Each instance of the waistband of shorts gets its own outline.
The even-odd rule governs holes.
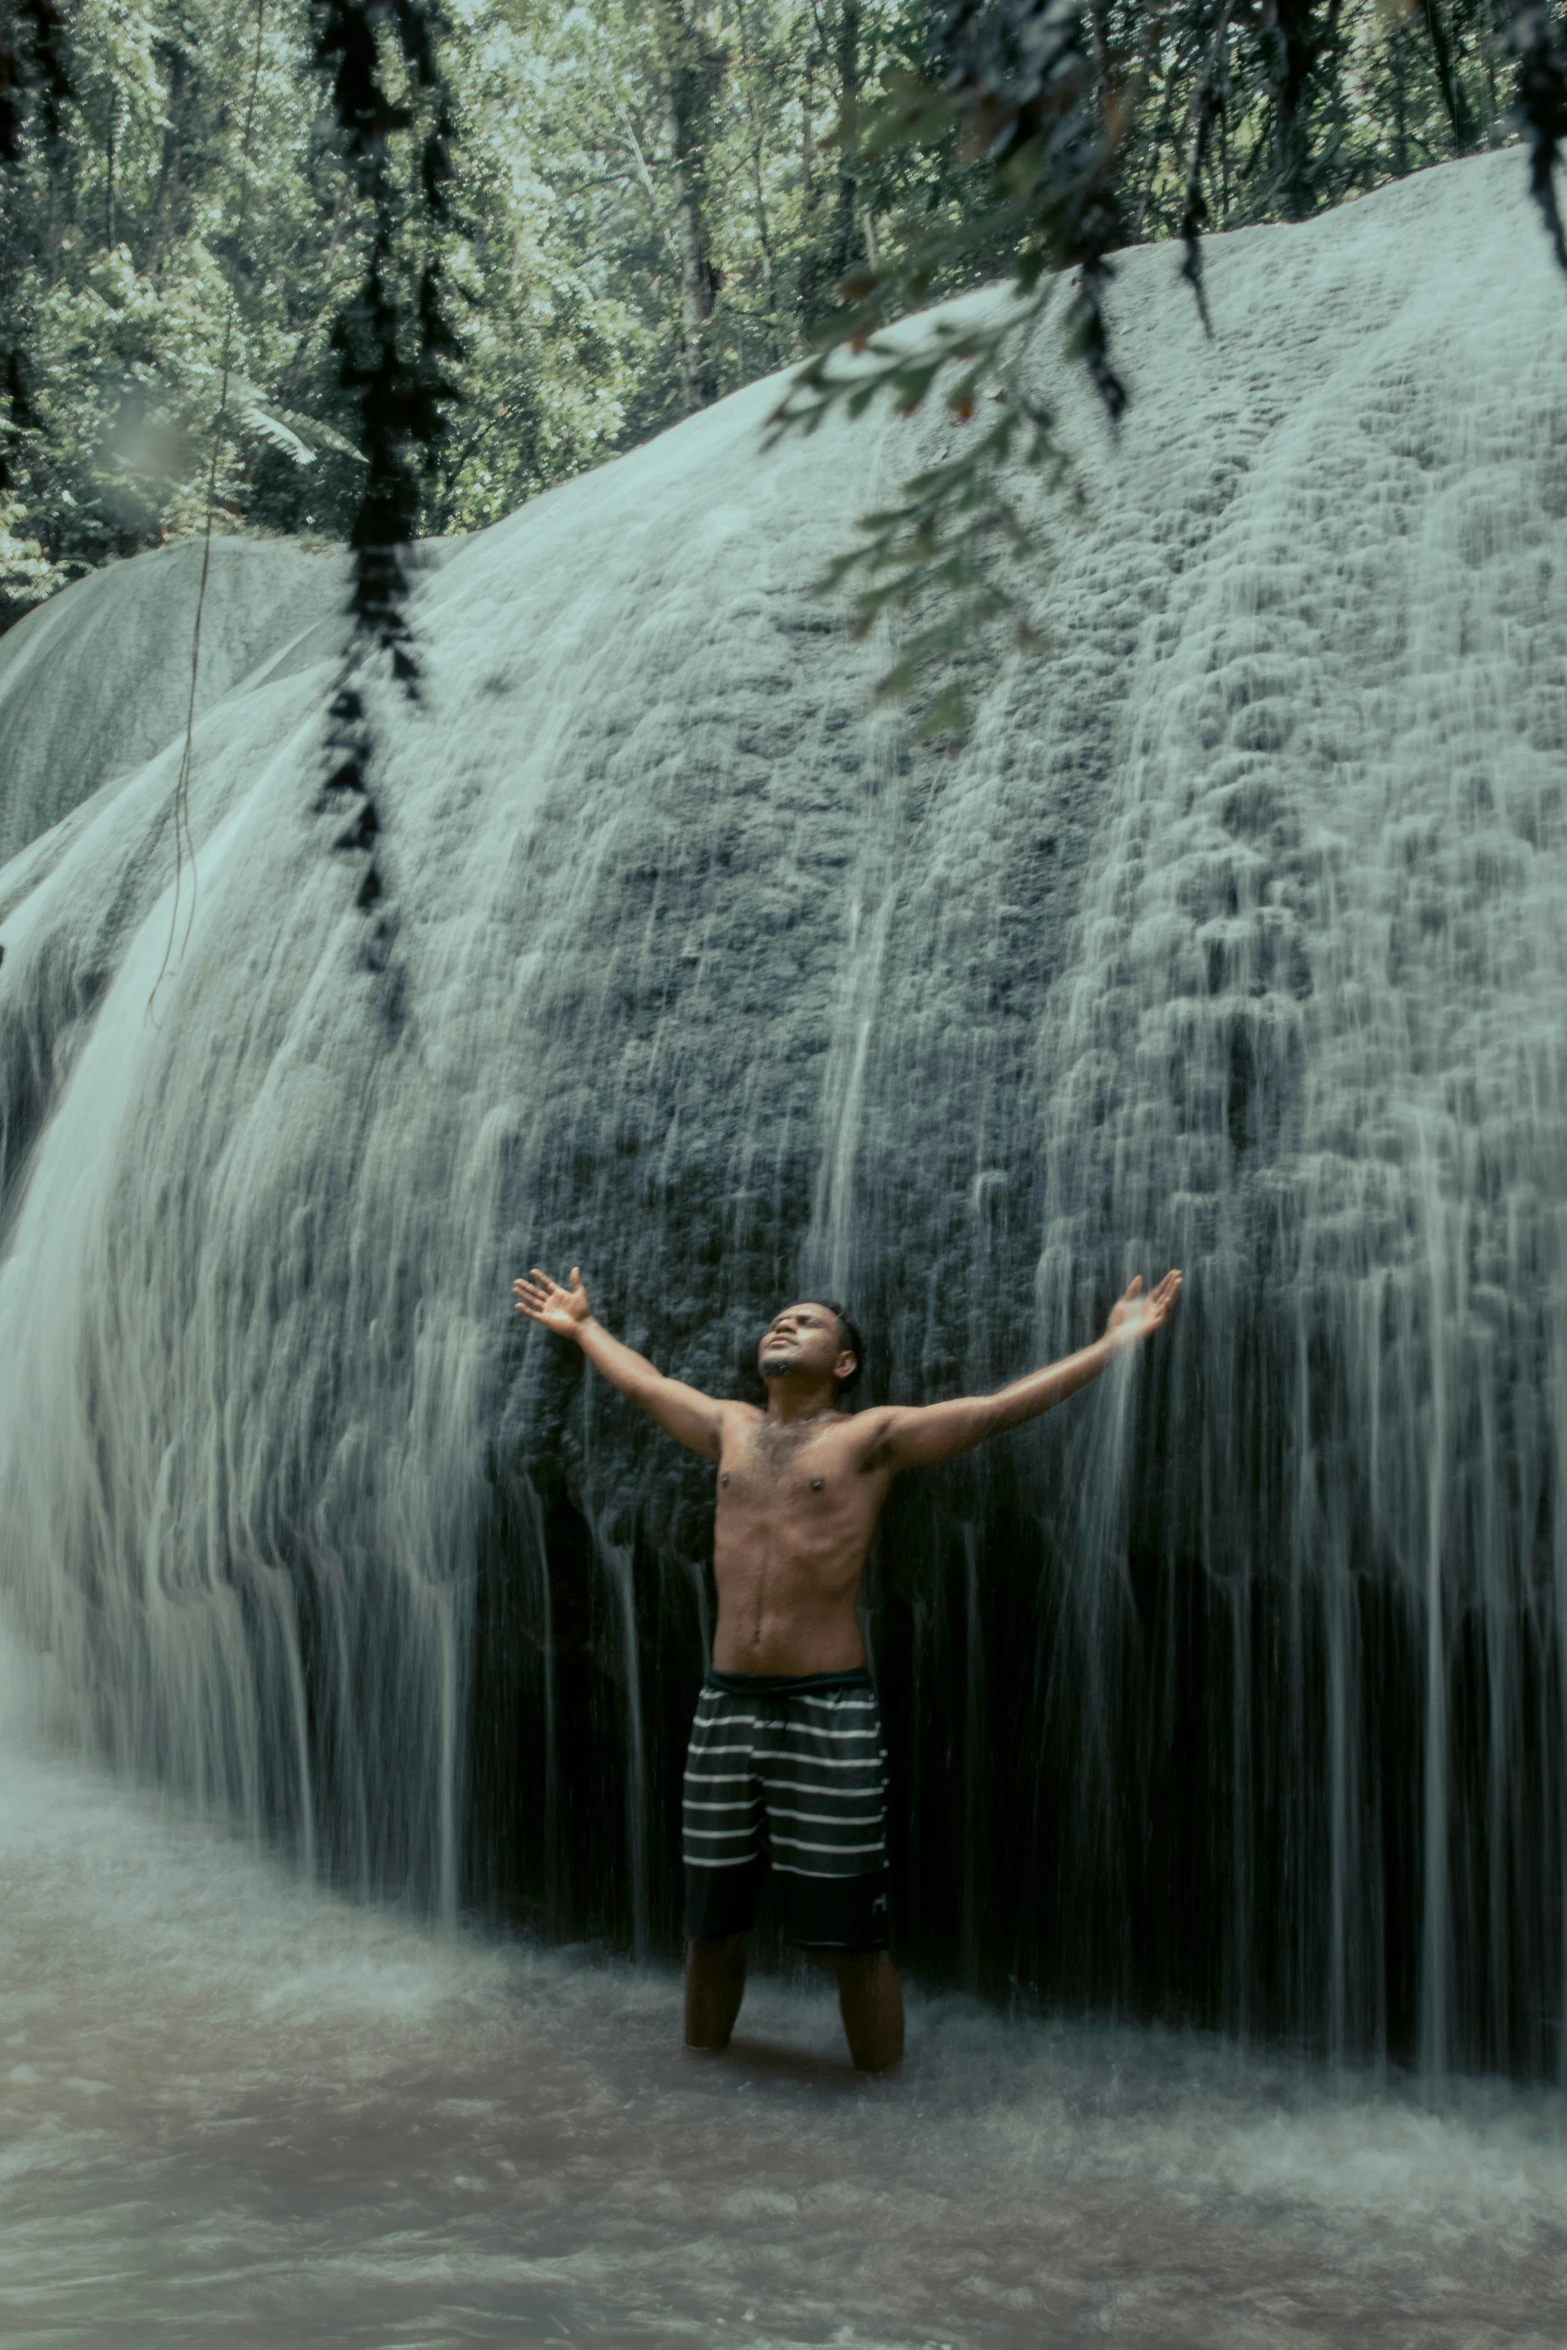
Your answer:
[[[763,1696],[823,1693],[839,1690],[873,1690],[873,1685],[868,1668],[863,1666],[846,1670],[797,1675],[769,1675],[725,1672],[709,1666],[703,1686],[718,1689],[730,1694]]]

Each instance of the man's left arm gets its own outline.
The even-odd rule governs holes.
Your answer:
[[[888,1407],[879,1415],[871,1450],[876,1462],[896,1470],[940,1463],[995,1435],[1035,1418],[1095,1379],[1119,1353],[1142,1343],[1167,1321],[1181,1290],[1181,1273],[1171,1270],[1151,1293],[1144,1294],[1141,1275],[1135,1278],[1112,1312],[1104,1335],[1094,1343],[987,1396],[955,1398],[931,1406]]]

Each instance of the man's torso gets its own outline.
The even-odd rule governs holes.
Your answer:
[[[878,1414],[829,1414],[808,1422],[779,1424],[747,1404],[724,1407],[715,1525],[715,1573],[720,1608],[712,1661],[721,1672],[801,1674],[848,1670],[865,1662],[857,1604],[864,1563],[893,1472],[878,1438]]]

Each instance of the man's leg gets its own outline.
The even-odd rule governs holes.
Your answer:
[[[682,1835],[685,1889],[685,2041],[689,2047],[717,2050],[728,2044],[744,1993],[747,1935],[754,1922],[767,1865],[762,1826],[760,1790],[743,1764],[757,1711],[744,1687],[737,1693],[709,1675],[698,1701],[685,1770]]]
[[[743,1997],[746,1973],[747,1935],[739,1933],[717,1940],[691,1939],[686,1944],[685,1979],[685,2041],[689,2047],[716,2050],[727,2047]]]
[[[904,2052],[904,2015],[901,1985],[887,1951],[846,1954],[816,1953],[836,1978],[842,2018],[853,2063],[858,2070],[873,2075],[885,2075],[897,2070]]]

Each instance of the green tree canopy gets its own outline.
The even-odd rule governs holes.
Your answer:
[[[1097,260],[1110,246],[1308,213],[1426,164],[1517,136],[1512,109],[1517,32],[1480,0],[1192,0],[950,10],[911,0],[470,0],[452,8],[441,46],[456,138],[439,262],[462,343],[456,404],[419,484],[419,530],[471,529],[758,374],[873,330],[898,309],[994,276],[1085,263],[1074,328],[1094,363]],[[332,337],[365,280],[369,235],[315,57],[321,24],[304,0],[271,0],[264,14],[245,220],[239,228],[240,155],[258,16],[252,0],[0,0],[0,355],[4,361],[0,625],[82,569],[201,527],[215,435],[218,527],[343,536],[360,497],[363,424]],[[417,284],[430,231],[410,202],[400,285]],[[390,5],[374,10],[390,89],[406,80]],[[233,390],[219,429],[217,388],[231,297]],[[1543,4],[1529,15],[1546,83],[1557,51]],[[1038,78],[1041,40],[1071,66]],[[415,171],[418,143],[405,142],[388,169]]]

